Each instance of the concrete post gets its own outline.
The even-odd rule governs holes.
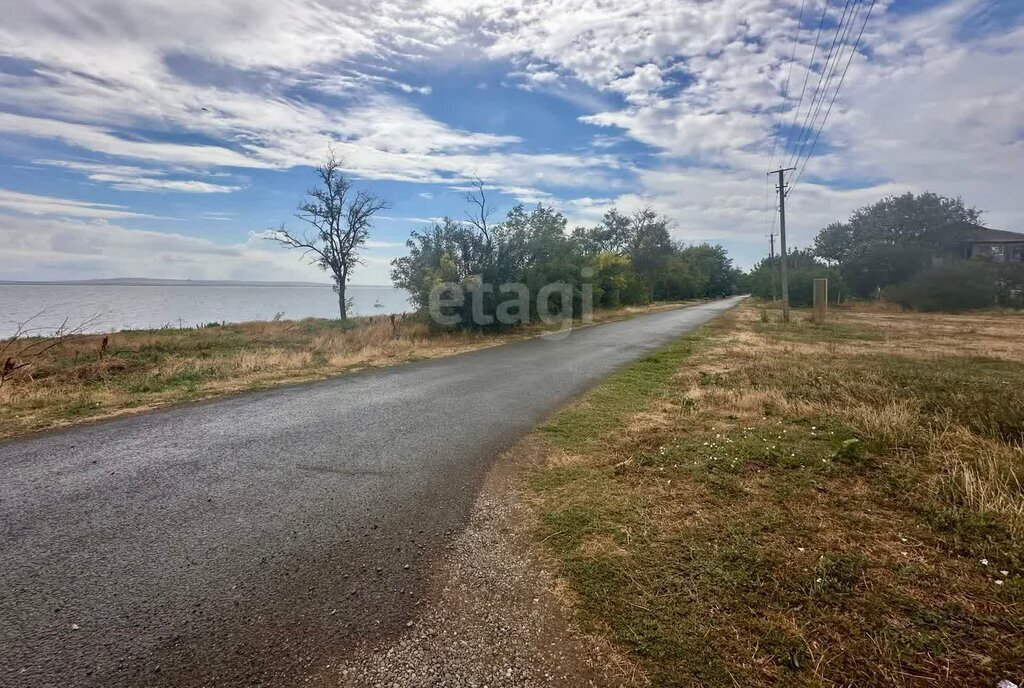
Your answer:
[[[826,321],[828,304],[828,282],[827,278],[815,278],[813,284],[813,322],[817,324],[822,324]]]

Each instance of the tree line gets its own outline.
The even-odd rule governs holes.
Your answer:
[[[456,285],[481,297],[449,308],[463,324],[477,323],[507,309],[523,287],[534,295],[546,285],[563,285],[546,305],[558,313],[581,313],[585,294],[596,307],[611,307],[734,294],[745,279],[721,245],[686,245],[671,238],[672,221],[648,208],[631,213],[609,210],[597,226],[569,229],[567,218],[551,205],[515,206],[498,222],[483,180],[476,179],[465,196],[469,210],[460,218],[446,217],[421,230],[414,230],[407,242],[408,254],[392,262],[392,278],[395,286],[408,291],[417,310],[427,312],[433,294],[444,285]],[[283,225],[267,237],[290,248],[302,250],[314,263],[331,275],[338,295],[340,318],[347,318],[349,306],[345,291],[350,272],[359,262],[359,249],[365,245],[374,215],[388,204],[368,192],[355,190],[333,153],[317,170],[318,185],[309,191],[296,216],[307,226],[307,233],[289,231]],[[538,303],[532,299],[518,315],[520,323],[538,319]]]
[[[421,310],[427,310],[432,292],[442,284],[458,284],[469,292],[483,285],[523,285],[533,295],[546,285],[558,283],[570,286],[572,303],[554,303],[556,311],[582,312],[584,289],[590,289],[593,306],[608,308],[661,301],[734,294],[741,275],[722,247],[709,245],[685,246],[671,239],[669,219],[647,208],[628,215],[614,209],[608,211],[599,225],[568,230],[566,217],[550,205],[541,204],[529,209],[522,204],[514,206],[500,222],[491,224],[481,221],[486,212],[467,220],[445,218],[426,229],[414,231],[407,244],[409,255],[393,261],[393,284],[412,293],[412,302]],[[493,288],[483,294],[481,305],[463,304],[463,322],[477,321],[468,310],[475,307],[487,317],[499,312],[504,303],[517,298],[515,290]],[[475,208],[487,208],[480,184],[468,197]],[[537,302],[532,301],[520,321],[535,321],[539,315]]]
[[[407,255],[392,261],[393,284],[409,292],[417,311],[427,312],[440,287],[454,285],[475,298],[447,304],[446,313],[465,326],[487,322],[500,327],[512,312],[515,322],[533,322],[541,312],[581,314],[585,300],[600,308],[746,293],[767,299],[779,294],[780,257],[763,258],[748,274],[736,268],[723,246],[707,244],[688,245],[672,239],[672,221],[648,207],[629,214],[611,208],[595,226],[568,228],[568,219],[551,205],[515,206],[497,221],[483,181],[476,178],[465,195],[468,209],[461,218],[446,217],[410,234]],[[811,247],[791,251],[787,257],[790,300],[795,307],[811,304],[814,278],[830,278],[830,298],[886,298],[917,309],[969,309],[995,304],[1020,305],[1024,279],[1024,264],[978,258],[963,260],[964,243],[981,224],[982,210],[966,205],[960,197],[908,193],[890,196],[854,211],[847,221],[833,223],[820,230]],[[267,238],[303,251],[313,262],[331,275],[338,295],[340,318],[345,319],[350,308],[345,289],[376,215],[389,204],[372,193],[356,189],[333,153],[316,169],[318,185],[309,190],[296,215],[308,229],[306,233],[277,228]],[[545,294],[543,302],[522,299],[522,292]],[[561,288],[547,293],[541,290],[553,283]]]
[[[997,262],[985,257],[967,258],[964,252],[973,234],[981,224],[982,211],[968,205],[959,197],[948,197],[928,192],[917,194],[907,193],[889,196],[854,211],[847,221],[829,224],[815,236],[813,246],[789,252],[787,263],[791,304],[798,306],[811,304],[814,277],[827,277],[830,282],[830,298],[884,298],[919,310],[960,310],[990,306],[995,304],[1020,305],[1020,291],[1024,285],[1024,263]],[[750,272],[748,286],[754,295],[767,299],[778,293],[780,257],[762,259]]]

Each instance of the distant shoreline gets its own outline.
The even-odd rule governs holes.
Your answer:
[[[73,280],[62,281],[58,280],[0,280],[0,286],[130,286],[134,287],[147,286],[221,287],[317,287],[333,287],[331,283],[272,281],[193,280],[152,279],[142,278],[112,278],[110,279]],[[392,285],[377,285],[349,284],[348,287],[371,288],[392,288]]]

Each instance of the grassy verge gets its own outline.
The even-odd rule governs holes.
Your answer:
[[[814,326],[800,312],[789,326],[748,303],[701,331],[626,369],[541,427],[547,462],[530,476],[527,493],[538,515],[537,539],[559,565],[586,627],[609,635],[635,657],[654,686],[734,685],[994,685],[1001,679],[1024,680],[1024,359],[1024,318],[1010,315],[921,315],[874,309],[839,309],[830,325]]]
[[[542,326],[525,326],[500,333],[440,332],[413,318],[399,318],[393,326],[389,316],[342,321],[316,320],[241,323],[195,329],[170,329],[120,332],[104,335],[76,336],[44,352],[0,387],[0,438],[245,390],[323,378],[357,370],[443,356],[502,343],[538,334]],[[676,303],[595,312],[595,322],[617,319],[681,305]],[[15,342],[14,358],[21,347]],[[36,350],[42,342],[35,338]]]

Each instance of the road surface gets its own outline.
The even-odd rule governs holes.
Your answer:
[[[463,524],[480,482],[494,457],[552,410],[620,366],[713,318],[737,302],[731,299],[578,330],[561,341],[534,339],[456,356],[206,402],[0,443],[0,686],[295,685],[361,639],[400,631],[413,617],[424,592],[431,558]]]

